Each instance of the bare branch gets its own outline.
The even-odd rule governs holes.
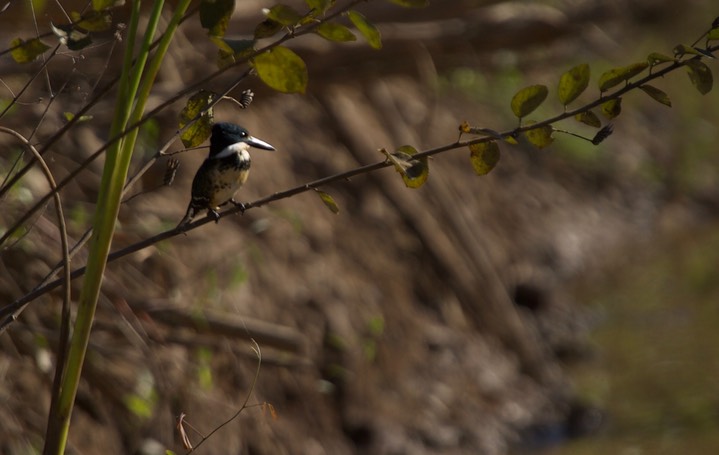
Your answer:
[[[595,100],[583,106],[573,110],[564,112],[549,119],[502,132],[497,132],[491,135],[465,141],[459,141],[423,151],[412,157],[417,158],[436,155],[450,150],[461,149],[473,144],[487,142],[503,138],[517,137],[522,133],[542,126],[549,125],[587,111],[609,100],[618,98],[626,93],[639,87],[654,79],[659,78],[681,67],[685,66],[687,61],[702,58],[696,55],[690,59],[674,62],[660,70],[649,74],[645,77],[626,85],[620,89],[608,95],[602,95]],[[258,207],[336,182],[347,180],[355,176],[370,173],[392,165],[386,159],[326,177],[273,194],[245,204],[243,209],[247,210]],[[205,217],[190,223],[180,228],[176,227],[109,254],[108,262],[115,260],[177,235],[185,233],[215,220],[209,217]],[[56,288],[62,283],[59,279],[41,286],[0,310],[0,316],[10,314],[34,299]],[[241,212],[241,207],[232,207],[219,214],[219,219]],[[0,323],[0,335],[14,321],[6,316]],[[85,267],[72,271],[72,279],[84,275]],[[719,49],[718,45],[706,50],[713,52]]]
[[[256,354],[257,358],[257,366],[253,380],[249,390],[242,405],[235,414],[215,428],[207,435],[202,438],[195,446],[186,452],[188,454],[193,452],[214,434],[222,428],[233,421],[235,419],[246,409],[250,398],[256,386],[259,377],[262,361],[262,357],[260,347],[254,339],[252,340],[253,346],[253,350]]]
[[[185,96],[197,90],[215,78],[236,67],[247,63],[256,56],[276,47],[289,40],[312,32],[320,25],[342,14],[357,4],[367,0],[353,0],[326,16],[321,20],[304,25],[300,30],[292,30],[277,40],[245,56],[232,64],[220,69],[185,88],[164,102],[148,113],[139,121],[127,127],[125,131],[110,139],[64,179],[59,183],[56,191],[62,188],[70,182],[85,168],[115,142],[119,140],[152,118],[158,113]],[[8,238],[48,201],[53,193],[49,193],[42,198],[0,237],[1,246]],[[75,123],[80,116],[89,110],[90,105],[96,103],[102,95],[98,95],[56,134],[55,133],[40,151],[42,155]],[[0,188],[0,199],[29,169],[34,163],[30,162],[14,176],[4,187]],[[118,81],[116,79],[107,85],[103,95]],[[236,79],[234,83],[239,83],[239,79],[247,76],[243,75]]]
[[[61,314],[61,322],[57,355],[57,366],[53,383],[53,389],[51,407],[55,407],[60,390],[61,379],[63,375],[69,336],[71,291],[71,275],[69,245],[65,220],[61,201],[59,193],[53,192],[57,211],[58,225],[61,241],[62,265],[64,272],[61,281],[63,285],[63,302]],[[51,188],[56,188],[56,184],[52,173],[44,160],[37,150],[32,146],[26,138],[14,130],[0,126],[0,131],[15,137],[34,155],[40,166],[47,181]],[[14,321],[26,306],[21,306],[8,317]]]

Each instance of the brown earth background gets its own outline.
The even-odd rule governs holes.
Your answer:
[[[637,92],[626,97],[612,137],[597,147],[567,135],[544,151],[505,145],[499,166],[485,178],[474,175],[466,150],[449,151],[430,160],[430,180],[419,190],[409,190],[391,168],[325,187],[341,208],[334,216],[312,191],[254,209],[149,247],[108,267],[72,425],[68,454],[183,452],[175,426],[179,414],[205,435],[236,412],[250,393],[257,363],[249,337],[255,338],[262,352],[261,371],[246,410],[197,450],[209,454],[502,454],[531,443],[536,428],[557,428],[569,437],[596,430],[600,412],[577,396],[566,367],[592,357],[586,334],[598,321],[572,291],[627,262],[635,249],[654,248],[654,239],[715,223],[719,198],[716,149],[718,104],[715,91],[702,98],[679,71],[656,84],[672,96],[672,110]],[[215,109],[215,120],[237,122],[276,147],[277,153],[253,152],[252,176],[238,196],[245,202],[381,159],[378,149],[410,144],[421,150],[455,142],[461,121],[502,131],[517,125],[508,105],[512,95],[523,86],[540,82],[550,86],[550,100],[533,116],[540,119],[561,111],[554,94],[559,75],[577,63],[590,62],[593,73],[591,88],[579,100],[590,101],[600,72],[694,40],[718,14],[708,1],[583,1],[503,2],[434,0],[427,9],[411,10],[374,0],[357,8],[382,30],[384,49],[374,52],[364,43],[332,44],[310,35],[287,43],[308,63],[310,83],[307,95],[280,95],[250,77],[232,96],[249,87],[257,96],[248,110],[224,101]],[[61,296],[54,293],[35,300],[0,341],[0,453],[35,453],[42,443],[48,407]],[[122,55],[117,50],[103,74],[109,44],[57,58],[0,123],[28,135],[45,110],[49,80],[55,89],[68,80],[32,139],[40,144],[64,123],[63,112],[75,111],[87,101],[100,72],[105,82],[114,75]],[[113,246],[115,250],[174,226],[185,214],[191,179],[207,150],[179,153],[181,163],[174,185],[160,188],[166,163],[162,158],[135,189],[148,191],[123,205]],[[32,289],[61,258],[54,209],[50,204],[22,237],[0,252],[0,303],[9,303]],[[215,68],[215,49],[195,18],[179,31],[149,104],[151,108]],[[112,94],[89,112],[94,117],[71,131],[47,156],[58,181],[105,141],[115,100]],[[62,192],[72,240],[88,228],[102,168],[100,159]],[[6,228],[48,189],[41,172],[33,170],[0,205],[0,228]],[[180,102],[143,129],[134,170],[176,131]],[[31,17],[20,1],[0,15],[0,42],[34,34]],[[41,64],[17,65],[6,55],[0,58],[1,97],[17,92]],[[250,34],[269,1],[239,1],[228,34]],[[0,166],[4,175],[20,146],[3,134]],[[40,28],[61,17],[54,3],[38,15]],[[231,78],[226,74],[205,88],[220,92]],[[568,121],[563,126],[591,137],[593,130]],[[112,41],[111,31],[95,40]],[[81,252],[72,265],[85,263]]]

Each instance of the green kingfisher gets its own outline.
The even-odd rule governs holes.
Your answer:
[[[191,199],[185,216],[178,226],[182,226],[190,222],[199,211],[207,210],[209,216],[213,217],[217,223],[219,218],[218,208],[228,203],[232,203],[243,209],[244,205],[234,200],[234,195],[245,182],[248,177],[251,164],[251,160],[248,150],[251,147],[272,151],[276,150],[273,146],[266,142],[251,136],[245,128],[231,123],[221,122],[213,125],[211,134],[209,154],[196,173],[192,182]]]

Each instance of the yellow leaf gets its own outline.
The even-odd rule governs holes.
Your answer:
[[[353,24],[363,36],[371,47],[374,49],[382,49],[381,34],[374,24],[370,23],[361,13],[354,11],[350,11],[347,13],[350,20]]]
[[[182,128],[190,122],[196,120],[193,124],[183,131],[181,135],[181,140],[186,148],[195,147],[201,144],[210,136],[211,132],[213,113],[212,109],[206,109],[214,99],[215,94],[206,90],[200,90],[190,98],[181,112],[180,117],[179,127]]]
[[[613,99],[606,102],[601,105],[601,112],[610,120],[618,116],[621,112],[621,97],[619,98]]]
[[[308,74],[306,66],[303,60],[291,50],[282,46],[278,46],[255,57],[252,62],[261,80],[270,87],[280,92],[287,93],[304,93],[308,82]]]
[[[418,159],[411,157],[418,152],[414,147],[407,145],[399,147],[395,152],[390,153],[383,149],[379,150],[386,156],[388,161],[392,164],[397,172],[401,175],[406,186],[410,188],[419,188],[425,183],[428,177],[429,169],[427,157],[422,157]]]
[[[469,146],[470,152],[470,160],[474,170],[480,176],[485,175],[492,171],[500,159],[501,153],[498,145],[494,140],[489,142],[485,142],[473,144]]]
[[[330,41],[337,42],[344,42],[355,41],[356,39],[355,35],[345,26],[334,22],[324,22],[314,30],[317,34]]]
[[[315,191],[318,195],[327,208],[335,214],[338,214],[340,210],[339,207],[332,197],[332,196],[325,192],[315,188]]]
[[[597,115],[591,111],[587,111],[576,114],[574,118],[578,121],[587,125],[598,128],[601,127],[601,122]]]
[[[689,76],[692,83],[702,95],[706,94],[712,90],[713,84],[713,78],[712,73],[709,67],[701,61],[692,59],[687,61],[686,65],[689,72]]]
[[[671,101],[666,93],[659,89],[647,84],[638,87],[643,91],[655,100],[660,103],[670,107],[672,106]]]
[[[581,64],[574,67],[562,75],[559,82],[558,91],[558,96],[561,103],[565,106],[575,100],[588,86],[590,78],[590,68],[588,64]]]
[[[541,127],[540,127],[529,130],[524,133],[528,141],[533,145],[538,148],[544,148],[550,145],[553,141],[552,134],[554,131],[551,125],[546,125]]]
[[[285,26],[292,26],[298,24],[302,20],[302,16],[289,6],[281,4],[279,4],[263,11],[267,17]]]
[[[46,51],[49,47],[38,39],[36,38],[27,41],[17,38],[11,41],[10,46],[12,48],[11,55],[15,62],[20,63],[28,63],[34,61],[39,56]]]
[[[534,110],[541,105],[548,95],[548,90],[546,86],[542,85],[534,85],[522,89],[515,94],[511,101],[511,108],[513,112],[518,118],[522,118],[534,111]]]
[[[599,81],[599,88],[601,92],[603,92],[621,83],[630,79],[645,70],[649,66],[649,62],[643,61],[623,67],[613,69],[606,72],[601,75]]]

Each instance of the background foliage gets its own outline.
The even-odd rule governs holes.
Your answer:
[[[136,172],[174,135],[183,103],[199,88],[240,98],[243,88],[257,92],[248,110],[226,99],[213,109],[214,119],[236,121],[279,148],[281,154],[254,157],[253,176],[240,197],[246,201],[386,158],[377,149],[402,152],[385,156],[398,165],[404,179],[385,171],[322,187],[320,196],[336,217],[314,195],[297,196],[154,245],[108,268],[69,444],[81,450],[132,453],[156,446],[181,450],[172,420],[182,412],[205,434],[239,409],[251,386],[257,362],[246,336],[254,333],[263,351],[263,371],[252,402],[272,404],[279,418],[274,421],[267,405],[245,410],[233,431],[218,432],[202,450],[250,450],[271,453],[503,452],[521,436],[535,443],[542,427],[571,433],[573,412],[606,402],[608,394],[573,394],[562,365],[585,354],[586,315],[571,297],[569,283],[592,276],[605,265],[616,268],[629,245],[655,245],[667,236],[691,235],[695,226],[711,226],[716,209],[715,102],[696,93],[681,73],[656,81],[656,89],[669,94],[672,110],[663,95],[651,89],[625,97],[614,135],[599,146],[567,136],[540,150],[501,144],[502,158],[492,145],[452,152],[418,166],[411,153],[457,141],[457,126],[467,119],[469,128],[514,129],[519,117],[547,118],[562,111],[555,103],[542,103],[569,67],[582,86],[585,62],[591,62],[591,88],[624,82],[637,66],[605,76],[611,69],[692,40],[710,24],[708,5],[678,8],[668,3],[524,5],[465,1],[408,11],[385,2],[370,2],[337,24],[280,45],[253,60],[260,79],[273,88],[307,95],[275,95],[256,78],[242,79],[241,67],[226,66],[248,55],[248,43],[284,36],[265,16],[287,26],[303,20],[304,3],[270,10],[263,18],[255,1],[238,5],[232,21],[204,12],[183,24],[148,102],[153,108],[223,67],[226,72],[179,97],[177,107],[161,111],[141,127],[130,173]],[[21,67],[4,55],[2,77],[8,92],[17,94],[31,77],[39,75],[1,120],[41,146],[118,73],[119,62],[112,58],[122,11],[114,13],[110,30],[91,31],[109,21],[102,14],[85,25],[93,40],[78,35],[56,48],[31,42],[29,50],[60,53],[41,71],[42,59]],[[13,453],[41,446],[58,323],[58,294],[37,301],[2,338],[5,372],[6,451]],[[189,181],[204,152],[183,153],[173,186],[162,186],[168,157],[161,157],[140,180],[132,194],[148,191],[122,205],[114,243],[118,249],[174,226],[185,210]],[[60,257],[52,205],[31,218],[2,254],[4,301],[12,302],[36,285]],[[105,142],[115,99],[111,90],[50,151],[52,173],[63,178]],[[62,193],[70,238],[79,239],[88,227],[97,193],[100,164],[92,163]],[[48,191],[43,177],[33,168],[2,200],[4,230]],[[58,8],[37,6],[38,31],[64,22]],[[593,94],[570,85],[558,95],[560,104],[590,102]],[[2,164],[6,174],[22,148],[4,134]],[[570,120],[570,129],[591,139],[597,130]],[[15,7],[2,17],[34,17]],[[351,28],[370,43],[348,41]],[[703,92],[707,78],[695,75],[692,82]],[[419,175],[424,183],[416,192],[407,190]],[[535,87],[511,104],[521,87]],[[184,137],[186,147],[203,142],[198,138]],[[17,34],[28,39],[37,33],[22,28]],[[81,251],[72,265],[85,262]],[[330,4],[317,1],[317,12]]]

